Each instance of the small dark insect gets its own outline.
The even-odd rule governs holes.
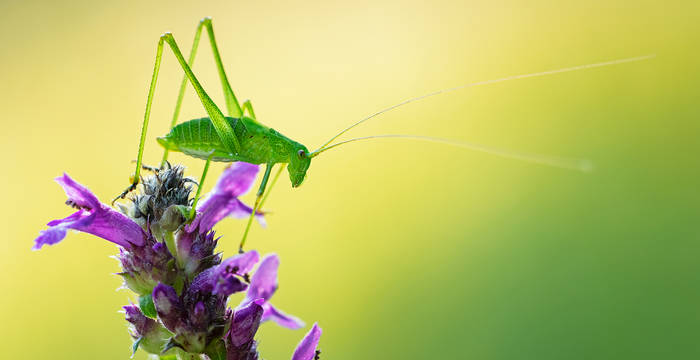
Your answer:
[[[77,210],[90,210],[90,207],[86,206],[82,206],[78,204],[77,204],[71,200],[66,200],[65,204]]]

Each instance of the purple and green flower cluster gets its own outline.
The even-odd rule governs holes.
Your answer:
[[[142,192],[133,196],[128,205],[120,205],[118,210],[100,202],[92,192],[65,174],[55,180],[63,187],[69,200],[65,202],[77,211],[64,219],[51,221],[35,240],[34,249],[60,242],[71,229],[95,235],[118,245],[124,285],[138,295],[138,304],[123,306],[134,342],[133,350],[141,349],[160,358],[231,360],[254,360],[259,358],[255,336],[261,323],[270,320],[286,328],[297,329],[305,326],[301,320],[285,313],[269,302],[277,288],[278,255],[268,254],[261,259],[257,251],[249,251],[224,259],[215,250],[218,240],[212,228],[225,217],[241,218],[250,216],[252,209],[238,198],[249,191],[258,173],[258,166],[239,161],[226,169],[213,190],[198,206],[194,218],[188,218],[194,200],[190,197],[194,181],[184,177],[183,168],[178,166],[161,169],[142,181]],[[322,331],[315,323],[293,352],[292,360],[310,360],[319,357],[317,346]],[[230,294],[245,292],[245,297],[234,309],[227,306]],[[256,219],[264,225],[263,213],[256,213]]]

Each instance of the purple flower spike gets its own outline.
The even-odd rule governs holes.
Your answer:
[[[274,307],[269,301],[272,296],[278,288],[277,274],[279,265],[279,257],[273,253],[264,258],[253,276],[250,283],[246,297],[239,307],[244,306],[254,300],[260,298],[267,300],[263,306],[264,310],[262,321],[272,320],[281,326],[291,329],[297,329],[304,326],[304,322],[294,316],[288,315]]]
[[[207,231],[213,228],[214,225],[227,216],[231,216],[235,218],[244,218],[249,216],[252,212],[252,208],[240,201],[238,197],[248,192],[253,185],[259,169],[258,165],[255,165],[243,162],[235,162],[223,172],[215,187],[208,195],[205,200],[201,202],[197,209],[199,214],[196,220],[187,227],[187,231],[191,231],[199,224],[201,231]],[[256,215],[256,219],[264,226],[264,216],[260,213]]]
[[[322,331],[320,327],[315,323],[309,332],[305,336],[298,345],[292,357],[292,360],[313,360],[317,354],[316,350],[319,342]]]
[[[247,306],[235,311],[228,336],[228,338],[232,345],[236,347],[241,347],[253,340],[260,324],[262,315],[264,310],[262,305],[266,302],[262,299],[259,299],[252,302]]]
[[[40,236],[35,239],[34,250],[38,250],[44,245],[52,245],[61,241],[66,235],[69,229],[90,233],[128,249],[133,245],[140,246],[144,244],[145,234],[139,225],[124,215],[99,202],[96,196],[85,187],[75,181],[66,174],[55,179],[63,188],[68,197],[67,204],[79,209],[77,212],[63,219],[48,222],[49,229],[40,232]]]

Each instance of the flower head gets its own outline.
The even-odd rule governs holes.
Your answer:
[[[151,225],[159,223],[164,216],[168,215],[172,216],[176,214],[168,214],[168,210],[174,207],[181,206],[189,206],[191,201],[190,196],[192,189],[191,185],[194,181],[184,176],[184,168],[180,166],[171,167],[168,163],[166,168],[158,171],[152,176],[145,178],[142,182],[142,192],[132,197],[132,204],[129,215],[134,219],[144,225],[146,221],[150,221]]]

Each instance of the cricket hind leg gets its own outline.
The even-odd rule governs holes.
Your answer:
[[[203,88],[190,68],[187,64],[172,34],[166,32],[160,39],[158,47],[162,48],[164,42],[168,44],[181,66],[186,76],[198,95],[218,135],[222,142],[232,154],[238,154],[240,151],[240,144],[231,126],[224,116],[220,109],[216,105]]]
[[[252,119],[257,121],[256,117],[252,104],[250,100],[245,100],[242,105],[242,115],[244,115],[246,111],[246,109],[249,115]]]
[[[240,117],[243,113],[243,109],[239,104],[226,75],[213,31],[212,21],[210,17],[206,17],[199,22],[196,30],[194,39],[188,60],[188,65],[191,69],[194,63],[199,44],[203,28],[207,27],[207,31],[223,90],[229,116],[234,117]],[[173,117],[170,126],[170,130],[176,125],[180,112],[186,86],[188,79],[185,74],[181,82],[175,107]],[[162,162],[168,161],[169,150],[165,149]]]

